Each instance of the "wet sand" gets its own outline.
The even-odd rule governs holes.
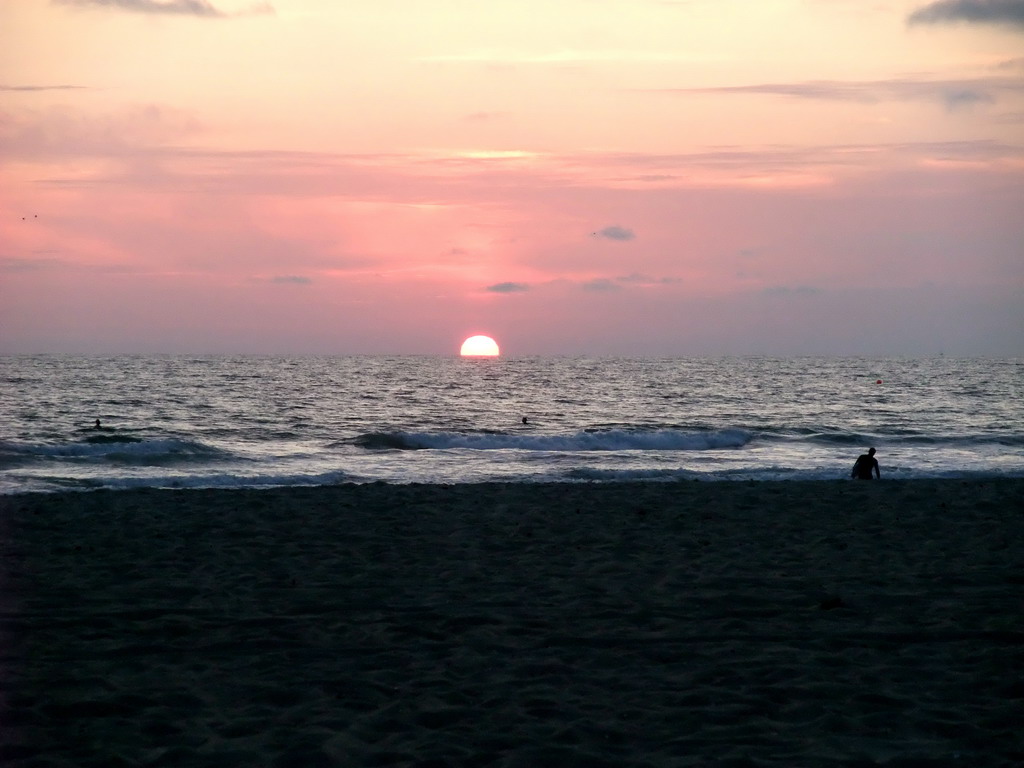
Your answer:
[[[1024,480],[881,482],[349,486],[251,491],[150,490],[0,497],[0,763],[13,766],[926,766],[1018,766],[1024,761]]]

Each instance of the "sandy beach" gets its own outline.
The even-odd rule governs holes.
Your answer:
[[[772,483],[372,485],[270,490],[145,490],[0,497],[1,763],[18,766],[1019,766],[1024,763],[1024,479]]]

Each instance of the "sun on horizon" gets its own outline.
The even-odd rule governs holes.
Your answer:
[[[498,345],[493,338],[485,335],[475,335],[466,339],[462,344],[460,352],[460,356],[499,356],[500,353]]]

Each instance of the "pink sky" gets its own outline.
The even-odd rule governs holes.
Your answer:
[[[380,0],[370,4],[321,0],[9,0],[0,11],[0,352],[369,353],[456,354],[463,338],[480,332],[497,338],[504,354],[638,354],[1024,355],[1024,0],[878,0],[515,0]]]

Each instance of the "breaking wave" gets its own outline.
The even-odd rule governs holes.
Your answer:
[[[171,438],[150,440],[131,437],[109,438],[104,435],[103,439],[91,438],[81,442],[46,444],[0,443],[0,459],[12,462],[22,463],[27,460],[49,459],[54,460],[119,463],[125,464],[155,465],[172,463],[207,462],[211,460],[233,458],[230,453],[201,442]]]
[[[477,434],[438,432],[432,433],[393,432],[363,434],[353,440],[354,445],[371,450],[394,449],[402,450],[451,449],[544,451],[549,452],[612,451],[692,451],[741,448],[751,441],[753,435],[743,430],[734,429],[694,432],[667,429],[651,431],[628,431],[624,430],[586,431],[568,435],[526,435],[489,433]]]

